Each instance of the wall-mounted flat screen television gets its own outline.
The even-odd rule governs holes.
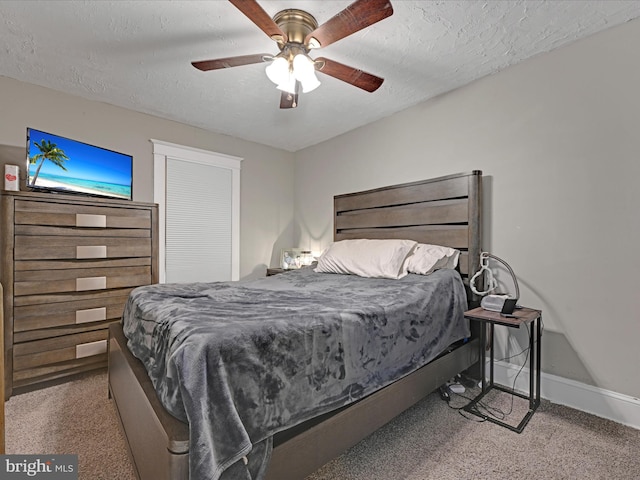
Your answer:
[[[26,185],[29,189],[52,192],[71,193],[132,200],[132,156],[113,151],[31,128],[27,128],[27,166]]]

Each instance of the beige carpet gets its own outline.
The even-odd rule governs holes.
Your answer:
[[[433,394],[343,455],[310,476],[307,480],[350,480],[549,479],[585,479],[635,480],[640,478],[640,431],[603,419],[544,401],[521,435],[487,422],[479,422],[477,417],[465,418]],[[98,372],[84,375],[75,381],[12,397],[6,405],[7,427],[7,453],[31,454],[56,454],[71,453],[79,455],[79,478],[83,480],[113,479],[127,480],[135,478],[107,391],[106,372]],[[507,422],[514,424],[518,422],[526,402],[521,405],[517,399]],[[505,412],[511,408],[510,398],[501,397],[490,403]],[[453,397],[452,404],[462,405],[465,399]]]
[[[94,480],[135,480],[136,476],[129,459],[124,438],[118,426],[114,408],[108,397],[107,376],[105,371],[84,374],[74,381],[11,397],[5,406],[6,424],[6,454],[78,454],[79,479]]]

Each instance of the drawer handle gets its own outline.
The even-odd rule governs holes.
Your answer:
[[[106,289],[106,282],[107,278],[106,275],[101,277],[92,277],[76,278],[76,291],[81,291],[102,289]]]
[[[106,215],[86,214],[76,214],[76,227],[85,227],[106,228]]]
[[[97,321],[106,320],[106,307],[99,307],[90,309],[78,310],[75,312],[76,318],[75,323],[77,324]]]
[[[106,353],[107,349],[107,340],[100,340],[98,341],[90,342],[82,344],[76,345],[76,359],[82,358],[99,354]]]
[[[107,258],[107,246],[76,246],[76,258],[79,259],[105,258]]]

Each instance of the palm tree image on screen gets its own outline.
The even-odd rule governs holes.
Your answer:
[[[45,161],[47,160],[53,163],[65,171],[67,170],[64,165],[64,162],[69,159],[63,150],[57,147],[57,145],[47,140],[43,140],[39,143],[35,142],[35,145],[41,153],[34,155],[29,158],[29,163],[33,165],[38,163],[38,165],[31,181],[30,185],[35,186],[41,168]]]

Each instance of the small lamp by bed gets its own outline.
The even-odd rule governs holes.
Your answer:
[[[298,248],[288,248],[282,250],[281,257],[281,268],[285,270],[293,269],[297,269],[301,267],[311,265],[315,260],[311,251]]]
[[[483,297],[481,301],[481,307],[486,310],[498,312],[505,314],[512,314],[515,308],[520,295],[519,288],[516,275],[507,262],[496,256],[487,252],[481,252],[480,259],[481,267],[471,279],[469,285],[472,292]],[[515,296],[500,294],[488,294],[497,288],[497,282],[494,277],[492,271],[488,267],[489,257],[503,264],[510,273],[515,289]],[[486,282],[487,288],[483,291],[478,291],[475,286],[476,279],[486,273]]]

